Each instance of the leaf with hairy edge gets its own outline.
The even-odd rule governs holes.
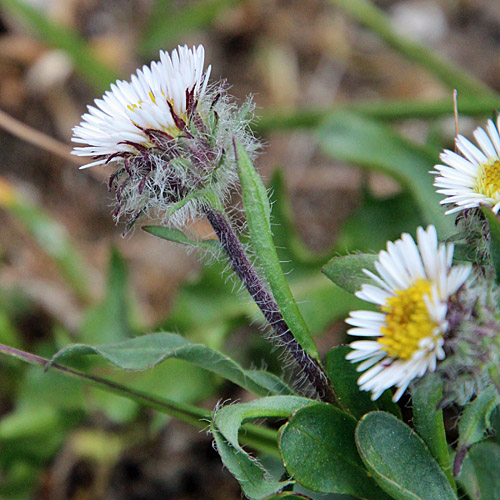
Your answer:
[[[396,133],[393,129],[380,123],[346,111],[336,113],[331,118],[327,120],[319,130],[318,137],[319,142],[324,152],[333,158],[352,163],[367,169],[379,170],[394,178],[412,195],[426,224],[435,224],[441,239],[446,238],[455,233],[453,219],[444,217],[442,208],[439,203],[440,199],[433,186],[433,177],[427,173],[437,161],[437,155],[423,146],[413,143]]]
[[[272,237],[270,222],[271,209],[266,189],[244,149],[240,144],[235,144],[240,182],[242,187],[243,203],[247,219],[252,244],[258,257],[258,261],[264,272],[269,283],[275,299],[292,333],[303,349],[315,359],[319,359],[319,353],[290,289],[280,264],[279,258]]]
[[[311,490],[322,493],[340,493],[352,495],[362,499],[384,500],[388,498],[371,479],[358,454],[354,439],[356,420],[340,410],[330,405],[316,402],[316,404],[301,409],[294,413],[287,424],[280,430],[279,447],[286,470],[299,484]]]
[[[189,238],[180,230],[163,226],[142,226],[143,231],[163,239],[176,243],[208,249],[214,251],[220,250],[220,245],[219,240],[211,239],[196,241]]]
[[[495,270],[496,280],[497,283],[500,283],[500,221],[498,215],[494,214],[490,208],[486,207],[482,207],[482,212],[486,218],[488,222],[490,233],[490,245],[489,243],[490,250],[491,262]]]
[[[372,401],[369,392],[360,390],[357,381],[360,375],[356,370],[355,365],[344,358],[351,350],[350,346],[344,345],[335,347],[327,353],[325,360],[327,374],[334,389],[341,407],[357,419],[370,412],[378,410],[387,411],[401,419],[401,412],[398,406],[392,400],[392,395],[389,390],[385,391],[376,401]]]
[[[460,472],[461,466],[469,447],[487,437],[487,433],[491,428],[491,415],[494,410],[500,403],[500,397],[495,387],[491,385],[466,407],[458,423],[459,437],[453,468],[454,475],[457,476]]]
[[[485,441],[472,446],[466,457],[460,474],[457,479],[461,486],[472,500],[498,500],[500,497],[500,444],[490,441]]]
[[[194,344],[179,335],[161,332],[142,336],[119,343],[94,346],[81,344],[75,344],[67,346],[54,355],[48,366],[53,363],[67,357],[91,354],[98,354],[113,364],[123,369],[137,371],[150,369],[169,358],[176,358],[192,363],[218,375],[258,395],[279,394],[293,394],[292,390],[277,377],[270,373],[260,370],[245,370],[229,357],[215,350],[200,344]]]
[[[301,397],[295,396],[271,396],[252,401],[248,403],[242,403],[225,406],[215,411],[213,419],[217,427],[226,440],[239,452],[243,452],[238,440],[238,436],[241,425],[248,420],[266,417],[283,418],[288,418],[295,411],[305,406],[318,403],[316,401]]]
[[[225,440],[214,424],[212,422],[211,431],[214,438],[217,450],[224,464],[232,475],[237,479],[245,495],[252,500],[262,500],[271,495],[281,490],[292,482],[291,480],[283,481],[277,481],[270,478],[269,472],[265,469],[254,459],[244,452],[239,452]]]
[[[371,280],[362,269],[366,269],[376,273],[374,264],[377,259],[377,255],[365,254],[358,254],[353,255],[334,257],[323,267],[322,272],[335,284],[341,288],[352,294],[360,290],[362,285],[370,282]]]
[[[411,428],[391,414],[383,412],[373,412],[366,415],[359,421],[356,431],[356,441],[361,458],[378,485],[396,500],[458,500],[456,495],[442,470],[434,459],[423,441]]]

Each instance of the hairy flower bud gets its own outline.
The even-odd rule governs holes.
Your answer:
[[[81,124],[74,128],[73,141],[88,145],[74,148],[73,153],[80,156],[91,156],[94,161],[83,167],[112,163],[116,166],[109,180],[109,188],[116,191],[115,219],[127,216],[130,228],[141,214],[153,214],[174,226],[181,227],[189,220],[198,216],[203,206],[222,203],[237,179],[235,155],[232,146],[233,138],[245,147],[250,156],[254,155],[258,145],[249,128],[253,105],[249,100],[240,109],[228,94],[225,82],[209,85],[210,67],[204,72],[204,46],[190,49],[186,46],[173,50],[171,56],[160,51],[160,61],[144,67],[131,77],[131,82],[118,81],[83,115]]]

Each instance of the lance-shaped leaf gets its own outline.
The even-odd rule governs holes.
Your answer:
[[[461,486],[467,493],[471,499],[486,500],[493,500],[499,498],[500,486],[500,444],[490,441],[485,441],[472,446],[466,457],[460,474],[457,479]]]
[[[266,417],[283,418],[288,418],[295,411],[303,407],[318,403],[314,400],[295,396],[273,396],[258,399],[248,403],[235,404],[222,407],[216,411],[213,419],[217,427],[226,440],[239,452],[243,452],[238,440],[238,436],[241,425],[247,420]]]
[[[493,411],[500,403],[500,397],[495,387],[491,386],[485,390],[471,403],[466,407],[461,417],[458,425],[459,433],[459,438],[453,466],[454,475],[456,476],[460,473],[461,465],[470,446],[484,439],[491,428],[491,415]]]
[[[303,349],[312,357],[319,360],[319,353],[290,289],[280,264],[279,258],[272,237],[270,219],[271,209],[266,189],[244,149],[240,144],[235,144],[240,182],[242,187],[243,201],[252,243],[261,266],[269,283],[275,299],[292,333]]]
[[[356,420],[340,410],[328,404],[317,403],[296,411],[280,432],[279,445],[285,467],[288,473],[299,483],[310,490],[323,493],[344,493],[363,499],[384,500],[389,498],[375,483],[370,477],[359,456],[354,440]]]
[[[189,238],[180,230],[163,226],[142,226],[143,231],[163,239],[173,242],[190,246],[207,249],[212,251],[216,251],[220,250],[220,243],[216,239],[211,239],[196,241]]]
[[[293,392],[288,386],[277,377],[270,373],[262,370],[245,370],[233,360],[220,352],[200,344],[195,344],[176,334],[161,332],[146,335],[118,343],[93,346],[81,344],[75,344],[67,346],[54,355],[48,366],[56,361],[72,356],[94,354],[99,355],[111,363],[123,369],[136,371],[150,369],[170,358],[181,359],[194,364],[223,377],[244,388],[258,395],[279,394],[292,394]]]
[[[396,500],[458,500],[444,473],[432,456],[422,439],[408,426],[391,414],[383,412],[373,412],[366,415],[360,420],[356,430],[356,440],[359,452],[364,463],[380,487]]]
[[[252,500],[262,500],[271,495],[281,490],[292,482],[291,480],[282,481],[278,481],[271,478],[269,472],[265,469],[254,459],[244,452],[239,452],[226,441],[212,421],[211,430],[215,442],[216,448],[224,464],[231,473],[238,481],[245,495]]]
[[[322,272],[336,285],[352,294],[361,289],[362,285],[371,281],[369,277],[364,273],[363,268],[376,273],[374,264],[377,259],[377,255],[367,254],[356,254],[353,255],[334,257],[323,267]]]

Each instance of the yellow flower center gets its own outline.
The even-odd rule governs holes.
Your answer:
[[[378,343],[381,344],[381,349],[387,352],[390,357],[409,360],[418,349],[420,340],[432,336],[433,331],[438,325],[430,316],[423,297],[429,295],[431,290],[431,284],[426,280],[421,279],[407,289],[396,292],[396,295],[388,299],[382,309],[386,314],[386,326],[381,328],[382,337],[378,337]]]
[[[497,159],[481,165],[479,166],[475,189],[475,192],[483,194],[488,197],[496,199],[500,193],[500,160]]]

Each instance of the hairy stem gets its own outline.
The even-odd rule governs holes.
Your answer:
[[[307,354],[294,337],[285,321],[273,296],[257,273],[249,259],[242,245],[227,219],[223,214],[207,207],[205,213],[230,261],[234,271],[240,279],[268,322],[274,333],[273,338],[279,346],[283,347],[296,363],[308,381],[315,389],[320,399],[328,402],[335,403],[335,395],[319,362]]]

